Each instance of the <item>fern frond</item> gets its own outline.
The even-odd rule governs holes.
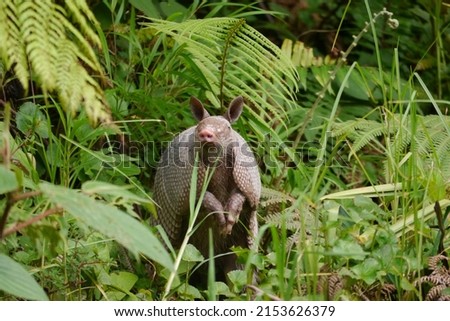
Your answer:
[[[306,47],[304,43],[300,41],[293,42],[293,41],[289,39],[284,39],[282,46],[282,50],[291,60],[294,66],[299,67],[299,66],[307,68],[313,66],[332,65],[336,64],[337,60],[329,55],[325,56],[325,59],[321,56],[314,56],[313,49],[314,48]]]
[[[104,115],[109,115],[108,109],[106,108],[107,104],[103,96],[102,91],[98,84],[87,72],[80,64],[75,64],[67,63],[77,58],[74,54],[75,47],[73,43],[69,41],[62,41],[58,51],[59,53],[56,62],[56,69],[59,75],[57,81],[57,86],[59,89],[59,98],[61,102],[69,111],[74,112],[79,111],[81,101],[87,113],[93,119],[104,119]]]
[[[19,7],[19,23],[21,27],[21,33],[26,43],[25,48],[30,65],[34,69],[42,84],[43,91],[47,92],[55,89],[57,75],[56,70],[52,65],[56,59],[58,54],[55,46],[62,36],[63,28],[61,21],[61,13],[55,10],[54,4],[44,1],[33,2],[31,1],[25,1]]]
[[[378,123],[374,122],[377,124],[371,124],[371,126],[369,126],[355,127],[360,130],[357,132],[355,132],[353,150],[358,151],[376,138],[381,136],[386,133],[386,128],[382,123]]]
[[[298,214],[293,211],[281,211],[283,212],[278,212],[267,215],[265,219],[265,223],[268,224],[275,226],[278,228],[286,227],[285,228],[290,231],[295,231],[301,228],[301,221]]]
[[[18,19],[19,15],[19,8],[15,6],[12,1],[0,1],[0,50],[1,58],[6,62],[11,61],[5,65],[7,69],[12,65],[14,65],[15,74],[25,89],[28,89],[28,79],[29,79],[27,58],[21,35],[20,26]]]
[[[403,115],[392,115],[389,122],[389,126],[385,123],[363,119],[358,119],[334,124],[332,131],[332,135],[346,138],[353,142],[353,149],[357,151],[375,141],[380,141],[380,137],[387,138],[386,143],[391,144],[393,153],[397,156],[403,154],[412,146],[416,149],[410,151],[415,152],[429,164],[432,163],[440,169],[445,181],[450,178],[450,136],[449,132],[450,122],[450,116],[440,116],[434,115],[424,116],[416,115],[417,124],[413,134],[411,120]],[[414,138],[415,144],[410,144]]]
[[[45,95],[56,92],[64,108],[72,113],[79,111],[81,107],[85,108],[88,116],[94,123],[98,121],[107,122],[111,120],[109,109],[100,86],[90,73],[102,77],[103,72],[90,42],[100,46],[100,40],[92,28],[91,23],[97,24],[85,0],[60,2],[54,0],[32,1],[23,1],[5,0],[0,2],[0,54],[7,68],[12,68],[24,88],[28,89],[28,82],[31,77],[30,72],[35,76],[34,80],[41,86]],[[72,18],[73,24],[68,18]]]
[[[268,115],[267,110],[276,115],[286,107],[293,106],[295,101],[294,93],[297,89],[298,77],[297,73],[289,58],[283,54],[281,50],[256,30],[246,24],[244,19],[224,18],[211,18],[199,20],[191,20],[180,23],[153,19],[151,23],[146,23],[145,25],[171,37],[188,52],[209,83],[212,92],[206,94],[215,106],[223,106],[224,97],[230,98],[236,95],[242,95],[250,105],[254,106],[263,114]]]
[[[431,271],[431,274],[423,276],[417,279],[414,283],[415,287],[420,286],[424,283],[430,283],[432,286],[428,291],[425,298],[427,300],[448,300],[449,296],[443,293],[444,289],[450,288],[450,271],[444,264],[445,261],[449,262],[449,258],[443,255],[437,255],[429,258],[428,263],[428,267]]]
[[[69,1],[66,2],[66,6],[70,13],[81,28],[81,34],[85,35],[89,41],[93,42],[99,47],[101,47],[101,43],[98,36],[90,26],[88,20],[96,26],[100,26],[92,12],[90,10],[85,0],[75,1],[77,2]]]
[[[367,145],[374,140],[383,135],[386,134],[387,130],[386,126],[382,123],[375,121],[364,119],[359,119],[355,120],[349,121],[342,123],[335,123],[332,133],[333,137],[342,136],[348,138],[353,141],[353,150],[358,151]]]
[[[290,205],[294,204],[295,200],[294,198],[287,194],[283,192],[273,189],[265,187],[262,187],[261,194],[261,199],[260,206],[263,207],[268,207],[274,205],[274,204],[287,203]]]

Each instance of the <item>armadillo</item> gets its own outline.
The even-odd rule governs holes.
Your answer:
[[[214,168],[213,173],[202,202],[196,224],[200,224],[189,240],[205,257],[209,257],[209,230],[212,229],[214,254],[219,256],[215,263],[224,275],[229,271],[239,268],[230,249],[233,245],[245,248],[254,247],[254,238],[258,231],[256,208],[259,202],[261,190],[261,183],[257,163],[253,154],[243,137],[231,128],[231,124],[239,118],[244,104],[244,99],[240,96],[232,100],[224,116],[210,116],[200,101],[193,96],[189,102],[194,117],[198,120],[198,124],[187,129],[174,138],[162,155],[156,172],[154,190],[154,199],[157,205],[157,217],[153,223],[163,227],[174,247],[179,247],[186,234],[190,212],[189,200],[191,180],[197,152],[199,153],[197,184],[197,199],[205,180],[205,174],[208,167]]]

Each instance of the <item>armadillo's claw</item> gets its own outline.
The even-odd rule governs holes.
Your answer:
[[[221,212],[222,213],[216,213],[215,216],[217,223],[219,227],[220,234],[223,236],[227,235],[231,235],[232,229],[236,221],[236,219],[233,214],[229,213],[225,213]]]
[[[226,233],[228,235],[230,235],[233,227],[236,221],[234,215],[231,213],[227,215]]]
[[[223,212],[217,212],[219,213],[215,213],[215,218],[219,227],[223,227],[225,226],[227,222],[225,216]]]
[[[245,201],[245,197],[239,192],[235,191],[230,197],[227,203],[224,208],[225,213],[227,213],[226,216],[226,224],[224,234],[226,235],[230,235],[232,231],[233,227],[236,222],[238,222],[239,218],[243,205]]]
[[[238,214],[237,216],[232,213],[227,213],[225,214],[226,222],[225,224],[221,226],[221,234],[224,235],[230,235],[232,231],[234,225],[238,219]]]
[[[215,217],[217,224],[219,228],[219,231],[221,235],[225,235],[229,233],[227,233],[228,226],[227,219],[224,213],[222,212],[217,212],[216,214],[215,212]]]

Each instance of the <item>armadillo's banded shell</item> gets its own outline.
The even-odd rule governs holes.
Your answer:
[[[232,245],[251,247],[258,230],[256,214],[256,208],[259,202],[261,187],[260,178],[256,161],[246,141],[233,129],[229,138],[229,145],[224,147],[231,153],[231,168],[225,169],[217,169],[208,190],[216,196],[216,198],[225,204],[231,190],[222,186],[230,186],[230,179],[234,181],[231,185],[238,189],[245,197],[246,201],[240,216],[240,222],[235,225],[231,234],[221,238],[217,224],[212,216],[203,220],[203,224],[192,237],[191,241],[202,253],[206,257],[208,253],[208,229],[213,228],[215,254],[227,252]],[[163,154],[156,173],[154,192],[154,199],[158,207],[158,215],[153,224],[161,224],[174,246],[178,247],[185,235],[189,218],[189,197],[192,174],[195,158],[194,126],[184,131],[173,140]],[[205,173],[205,166],[200,164],[197,189],[200,190]],[[208,213],[200,213],[198,220],[202,220]],[[226,175],[222,173],[230,173]]]
[[[241,192],[245,195],[251,206],[254,208],[258,205],[261,193],[261,182],[257,163],[252,151],[245,140],[237,132],[233,131],[234,141],[237,142],[236,147],[234,147],[233,156],[234,160],[233,169],[233,174],[234,180]]]
[[[195,127],[191,127],[175,137],[164,152],[159,163],[155,178],[154,199],[158,207],[158,214],[154,222],[156,224],[161,224],[174,246],[178,246],[181,238],[180,234],[186,229],[183,225],[184,220],[183,215],[189,215],[189,195],[192,171],[195,159],[191,150],[193,146],[193,134]]]

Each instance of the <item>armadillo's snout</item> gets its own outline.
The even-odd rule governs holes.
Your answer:
[[[201,142],[215,142],[217,141],[215,133],[211,130],[207,128],[204,128],[198,132],[198,136]]]

